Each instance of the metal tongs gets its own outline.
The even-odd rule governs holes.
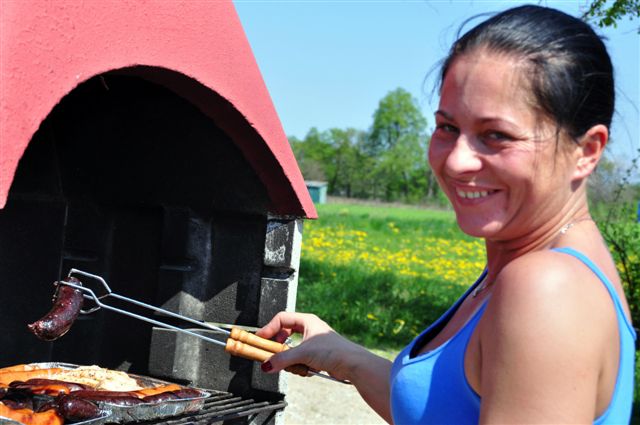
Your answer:
[[[58,283],[72,287],[83,292],[84,298],[93,300],[96,305],[86,310],[81,310],[81,314],[90,314],[102,308],[135,318],[161,327],[169,329],[201,339],[211,343],[225,347],[225,351],[232,355],[260,362],[264,362],[274,354],[289,349],[289,345],[262,338],[256,335],[236,327],[233,327],[229,330],[198,320],[194,319],[154,306],[114,293],[102,277],[76,269],[70,269],[68,279],[74,275],[79,275],[99,281],[107,292],[98,296],[92,289],[63,280]],[[102,300],[110,297],[123,301],[188,322],[209,330],[213,330],[224,334],[228,336],[226,343],[188,330],[106,304]],[[350,381],[340,380],[301,364],[297,364],[286,368],[286,371],[302,376],[316,376],[350,385]]]

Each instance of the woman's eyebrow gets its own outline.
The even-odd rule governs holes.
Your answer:
[[[436,115],[442,115],[445,119],[452,120],[453,118],[453,116],[442,110],[438,110],[433,114]]]
[[[518,125],[509,119],[502,117],[496,117],[490,116],[488,117],[483,117],[478,120],[481,124],[492,122],[501,122],[509,125],[514,127],[518,127]],[[454,120],[453,115],[450,114],[443,110],[437,110],[433,115],[439,115],[448,120]]]

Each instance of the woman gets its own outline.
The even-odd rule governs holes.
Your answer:
[[[525,6],[508,10],[474,27],[454,44],[442,68],[439,105],[428,158],[440,185],[453,206],[459,226],[466,233],[486,240],[487,266],[484,273],[449,311],[400,353],[393,365],[336,334],[328,325],[313,315],[280,313],[258,333],[262,336],[282,340],[294,331],[305,334],[299,347],[274,356],[262,368],[268,372],[276,372],[299,362],[352,382],[371,407],[389,423],[628,423],[632,404],[635,335],[620,280],[606,245],[590,215],[587,202],[587,177],[593,172],[607,143],[614,103],[612,66],[604,44],[586,23],[558,11],[538,6]]]

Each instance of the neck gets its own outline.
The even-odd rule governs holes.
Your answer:
[[[576,224],[585,222],[591,219],[586,203],[578,208],[558,214],[551,220],[547,221],[541,225],[531,225],[531,230],[512,239],[506,240],[486,240],[487,264],[489,272],[488,280],[494,281],[497,275],[508,263],[521,256],[531,252],[554,248],[560,246],[564,236],[571,233],[571,228]]]

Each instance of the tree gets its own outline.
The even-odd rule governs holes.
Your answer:
[[[334,149],[334,156],[330,164],[331,172],[328,178],[328,189],[330,194],[340,195],[350,197],[357,195],[361,196],[365,195],[365,186],[363,183],[366,178],[365,170],[367,169],[369,160],[362,152],[363,145],[366,138],[366,133],[360,130],[349,128],[345,130],[334,128],[327,131],[327,137]]]
[[[334,154],[332,146],[325,140],[324,135],[315,128],[311,128],[305,137],[302,141],[294,137],[289,139],[294,155],[298,162],[301,172],[306,180],[312,180],[327,181],[327,171],[326,163]]]
[[[319,180],[328,182],[328,193],[333,195],[352,196],[366,196],[363,189],[366,178],[365,170],[372,166],[362,152],[363,142],[366,138],[365,132],[351,128],[345,130],[336,128],[321,132],[313,127],[302,141],[292,136],[289,140],[303,176],[308,180]]]
[[[590,201],[598,206],[603,205],[610,205],[613,201],[619,184],[623,177],[622,167],[614,161],[603,155],[595,171],[590,177],[588,181],[589,197]]]
[[[404,89],[398,88],[385,96],[380,102],[373,116],[374,120],[368,139],[364,147],[364,153],[375,160],[375,166],[370,172],[370,179],[372,186],[372,196],[381,197],[388,201],[393,201],[398,199],[409,200],[419,192],[422,199],[425,195],[426,182],[433,179],[432,174],[426,163],[426,154],[428,138],[426,133],[427,121],[420,110],[416,100]],[[421,185],[420,190],[416,192],[416,184]]]
[[[603,27],[617,26],[617,22],[626,16],[630,19],[632,19],[640,17],[640,0],[614,0],[613,4],[609,4],[608,0],[596,0],[591,3],[588,11],[583,14],[583,19],[595,21],[598,26]],[[640,32],[640,27],[638,31]]]

